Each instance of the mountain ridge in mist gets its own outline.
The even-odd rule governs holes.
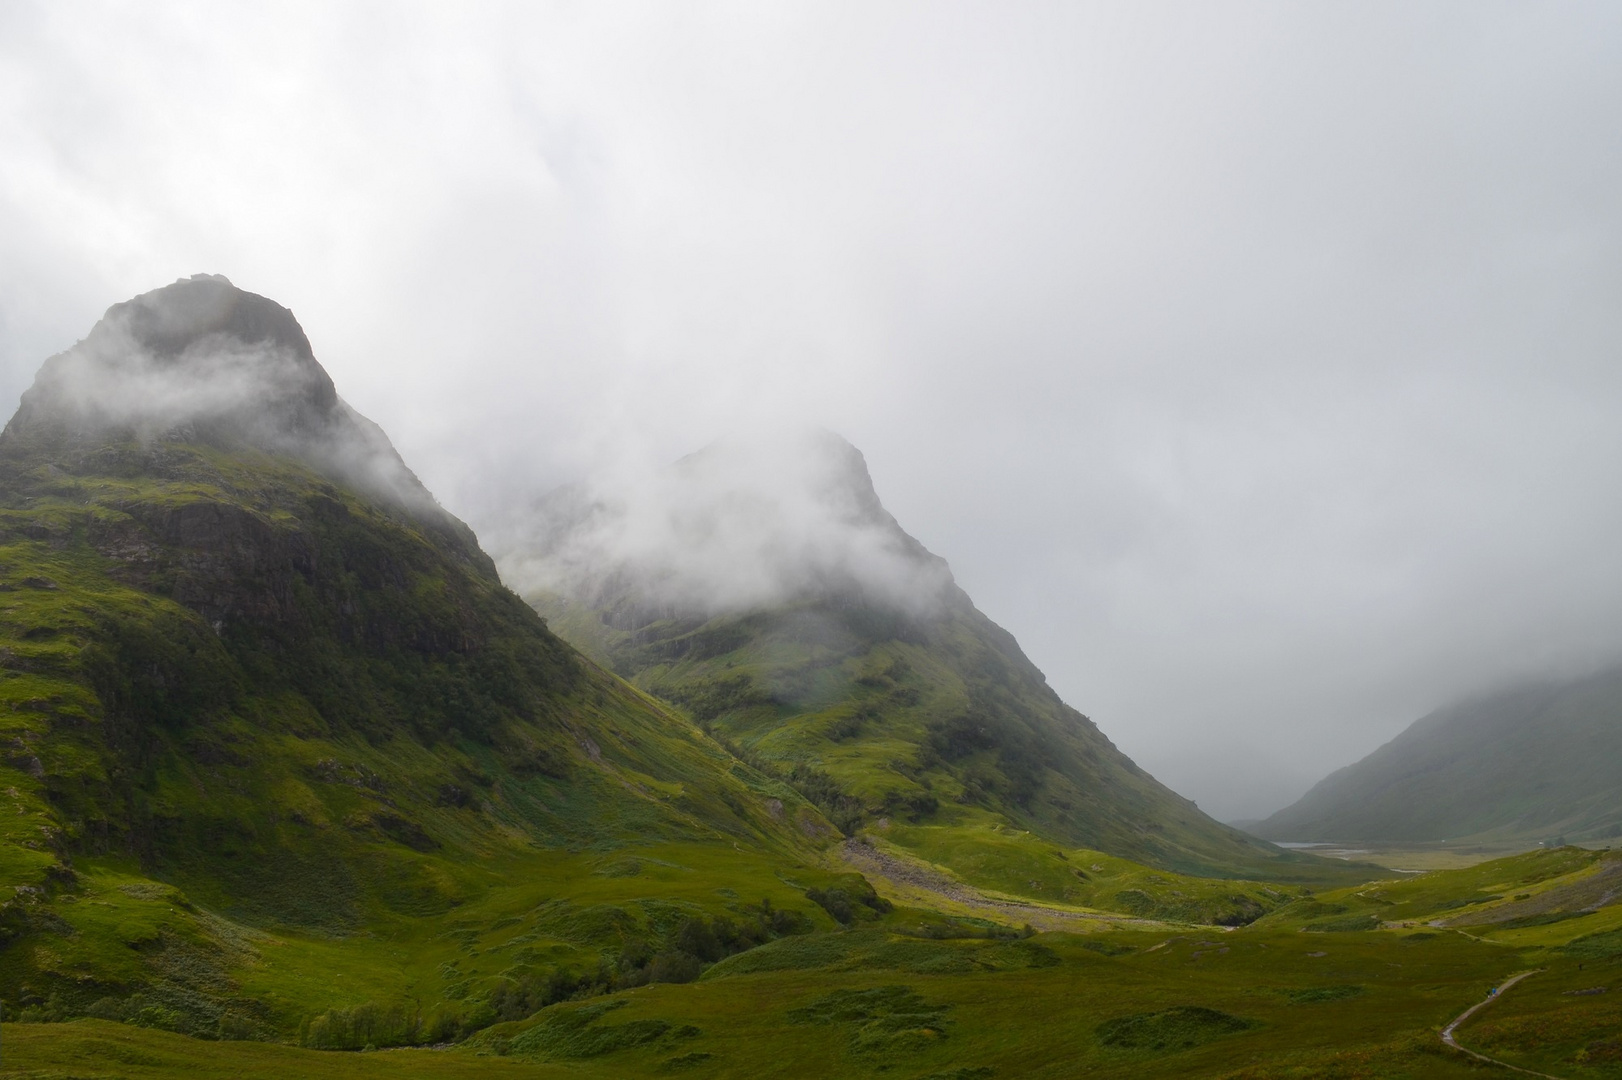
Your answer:
[[[1274,840],[1347,842],[1479,840],[1531,843],[1568,839],[1593,841],[1622,836],[1622,666],[1581,677],[1529,682],[1454,704],[1427,714],[1370,755],[1325,777],[1297,802],[1260,821],[1247,823],[1248,832]]]
[[[926,549],[883,509],[859,451],[839,436],[820,431],[724,441],[617,488],[587,485],[561,489],[537,502],[530,528],[506,534],[497,555],[504,572],[562,636],[646,690],[678,703],[741,754],[797,776],[823,794],[823,808],[851,829],[874,827],[921,851],[946,835],[1016,827],[1064,843],[1190,872],[1254,875],[1280,872],[1287,857],[1210,818],[1143,772],[1086,717],[1062,702],[1008,632],[987,618],[953,580],[946,562]],[[983,852],[935,859],[958,868],[985,861]]]
[[[467,526],[444,510],[405,463],[383,430],[344,402],[292,312],[268,298],[236,288],[224,275],[198,274],[111,306],[82,341],[45,361],[0,437],[0,443],[25,441],[39,448],[64,447],[90,439],[148,444],[179,440],[233,450],[247,448],[295,457],[333,479],[359,489],[435,525],[461,533],[462,544],[478,548]]]
[[[688,615],[734,612],[834,594],[919,612],[936,607],[955,586],[946,563],[905,532],[879,501],[861,451],[833,432],[811,428],[765,437],[736,436],[697,450],[662,471],[565,485],[543,496],[503,531],[503,574],[521,591],[544,590],[595,604],[613,595]]]

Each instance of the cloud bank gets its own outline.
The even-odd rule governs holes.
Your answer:
[[[433,490],[484,533],[545,491],[628,463],[651,471],[742,426],[833,428],[861,447],[888,505],[1078,706],[1148,770],[1222,817],[1266,814],[1440,704],[1499,682],[1622,656],[1622,423],[1622,140],[1622,6],[1600,2],[996,4],[921,4],[288,4],[245,6],[0,4],[0,390],[14,396],[111,303],[197,270],[216,271],[295,310],[348,401],[380,421]]]
[[[654,472],[608,474],[558,489],[486,537],[507,582],[520,591],[543,590],[595,604],[632,590],[648,606],[686,614],[711,614],[775,606],[807,598],[845,597],[928,616],[946,602],[952,579],[945,563],[907,534],[881,505],[860,452],[839,436],[823,431],[792,431],[787,433],[734,435]]]

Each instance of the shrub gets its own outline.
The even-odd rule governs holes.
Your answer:
[[[872,885],[859,875],[850,875],[843,879],[844,884],[826,889],[814,888],[807,891],[806,897],[817,904],[839,923],[848,926],[858,921],[875,919],[893,909],[890,902],[878,896]]]
[[[372,1001],[350,1008],[333,1008],[309,1020],[302,1040],[305,1046],[320,1049],[360,1049],[369,1044],[380,1046],[395,1046],[415,1043],[420,1029],[420,1018],[415,1010],[399,1005],[384,1007]]]
[[[1117,1018],[1099,1025],[1096,1031],[1099,1042],[1106,1047],[1123,1050],[1171,1052],[1192,1048],[1222,1036],[1247,1030],[1257,1025],[1251,1021],[1203,1007],[1183,1006],[1160,1011]]]

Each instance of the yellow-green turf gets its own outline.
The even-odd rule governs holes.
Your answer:
[[[997,938],[916,936],[920,912],[900,912],[857,928],[786,937],[713,965],[696,983],[654,985],[554,1004],[526,1019],[490,1026],[453,1048],[324,1053],[254,1042],[197,1040],[137,1026],[93,1020],[6,1026],[2,1077],[416,1076],[739,1077],[1046,1077],[1419,1078],[1479,1075],[1487,1067],[1441,1045],[1439,1029],[1515,971],[1537,971],[1458,1031],[1464,1046],[1562,1077],[1621,1077],[1622,907],[1608,904],[1591,915],[1486,936],[1432,923],[1493,909],[1480,889],[1504,885],[1553,896],[1605,871],[1610,860],[1568,848],[1298,900],[1256,924],[1236,929],[1184,926]],[[420,975],[431,964],[498,968],[545,919],[544,888],[497,893],[456,920],[486,930],[448,939],[257,943],[262,954],[288,950],[263,964],[324,971],[329,982],[357,981],[355,1000],[376,993],[392,969],[392,992],[444,986]],[[577,904],[626,903],[633,884],[704,903],[699,875],[712,882],[721,865],[679,867],[685,851],[647,852],[639,874],[570,876],[567,884]],[[1305,928],[1327,922],[1319,909],[1359,898],[1412,916],[1369,930]],[[796,885],[740,864],[735,882],[753,876],[789,903]],[[282,981],[281,990],[299,996],[312,988]]]
[[[1474,1075],[1479,1069],[1439,1042],[1436,1030],[1528,958],[1450,934],[1414,941],[1387,933],[1345,935],[1331,944],[1288,933],[1194,931],[1174,934],[1044,935],[1023,942],[1032,956],[976,957],[998,944],[945,942],[884,957],[849,957],[818,968],[707,978],[696,984],[649,986],[604,999],[554,1005],[532,1020],[496,1026],[456,1049],[326,1053],[240,1042],[210,1042],[99,1021],[10,1026],[6,1031],[7,1075],[107,1077],[254,1076],[661,1076],[676,1072],[719,1077],[888,1076],[1098,1077],[1249,1076],[1433,1077]],[[1568,998],[1558,992],[1583,981],[1563,957],[1550,970],[1514,991],[1483,1024],[1465,1032],[1467,1044],[1545,1064],[1569,1047],[1542,1054],[1554,1014],[1560,1032],[1591,1046],[1608,1013],[1603,998]],[[1213,1034],[1184,1024],[1190,1047],[1109,1046],[1099,1034],[1112,1020],[1202,1009],[1241,1021],[1241,1030]],[[806,1016],[835,994],[854,999],[865,992],[878,1001],[902,999],[922,1018],[885,1026],[890,1014],[821,1023]],[[556,1016],[593,1009],[616,1004],[578,1029],[610,1035],[593,1043],[523,1039]],[[929,971],[955,963],[984,966],[958,971]]]

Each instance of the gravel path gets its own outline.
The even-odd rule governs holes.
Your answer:
[[[1080,912],[1047,906],[1036,902],[988,896],[973,887],[953,879],[922,862],[888,853],[858,839],[849,839],[841,846],[841,856],[851,866],[867,876],[881,878],[901,890],[925,893],[955,904],[1022,922],[1043,931],[1083,929],[1087,924],[1104,922],[1131,925],[1160,925],[1150,921],[1110,913]]]
[[[1485,1055],[1460,1045],[1455,1038],[1455,1030],[1476,1013],[1496,1002],[1510,989],[1524,978],[1537,973],[1537,970],[1522,972],[1507,979],[1488,997],[1467,1009],[1446,1026],[1441,1033],[1441,1038],[1444,1043],[1479,1060],[1521,1073],[1551,1080],[1566,1080],[1559,1077],[1519,1067]]]

